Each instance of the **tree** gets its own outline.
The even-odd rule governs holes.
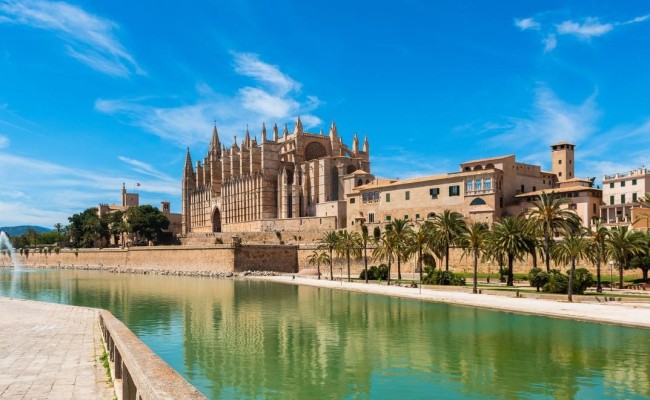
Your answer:
[[[309,265],[317,264],[317,272],[319,281],[321,277],[320,267],[321,263],[326,264],[331,264],[331,260],[328,254],[324,251],[314,250],[310,256],[308,256],[308,261]]]
[[[392,235],[395,245],[396,245],[394,250],[397,262],[398,276],[398,280],[402,280],[401,273],[401,262],[407,260],[409,255],[408,246],[408,239],[412,231],[410,224],[407,219],[396,219],[391,221],[386,228],[388,234]]]
[[[368,228],[365,224],[362,224],[361,229],[362,233],[361,234],[361,238],[363,247],[364,269],[365,279],[365,283],[368,283],[368,268],[367,249],[368,243],[370,239]]]
[[[433,229],[440,245],[444,250],[445,266],[445,270],[449,272],[449,250],[451,246],[455,245],[466,224],[461,213],[446,209],[440,214],[436,214],[433,219]]]
[[[362,240],[360,235],[356,232],[351,233],[344,228],[338,235],[339,236],[336,250],[339,255],[346,257],[347,263],[347,267],[348,281],[351,282],[351,274],[350,267],[351,257],[359,258],[361,256],[361,252]]]
[[[644,197],[639,199],[637,202],[642,208],[650,208],[650,193],[646,193]]]
[[[110,234],[113,238],[115,244],[118,245],[120,236],[122,234],[125,227],[124,224],[128,225],[124,219],[125,217],[123,212],[118,210],[112,213],[104,215]]]
[[[572,211],[563,207],[570,202],[567,198],[561,197],[553,191],[549,194],[543,192],[538,201],[533,202],[533,208],[527,213],[527,217],[531,220],[535,222],[542,236],[544,244],[544,254],[547,274],[550,270],[550,257],[552,242],[555,233],[561,229],[567,233],[580,227],[580,217]]]
[[[598,220],[590,233],[589,239],[591,245],[589,250],[588,257],[596,267],[597,279],[597,292],[602,293],[601,274],[601,265],[607,262],[608,256],[606,241],[610,231]]]
[[[477,284],[478,262],[480,253],[484,250],[487,235],[489,231],[488,227],[485,223],[474,221],[463,230],[460,237],[460,242],[464,250],[465,255],[471,253],[473,256],[473,293],[478,294]]]
[[[388,230],[385,230],[382,234],[377,246],[373,251],[373,258],[378,259],[383,261],[387,261],[388,272],[387,281],[387,285],[390,285],[391,269],[392,262],[396,247],[395,237],[389,234]]]
[[[570,264],[570,268],[568,286],[568,301],[572,303],[572,296],[574,281],[576,262],[587,257],[590,245],[586,237],[584,232],[578,231],[573,231],[565,233],[563,240],[556,244],[553,249],[552,255],[556,263]]]
[[[53,226],[57,234],[61,234],[61,233],[63,229],[63,225],[61,223],[57,223]]]
[[[629,260],[635,255],[643,251],[644,244],[642,232],[635,231],[630,231],[627,226],[615,227],[610,231],[609,235],[605,240],[605,244],[612,258],[618,262],[619,276],[619,288],[623,289],[623,271],[627,268]]]
[[[422,264],[426,254],[430,254],[435,244],[433,243],[434,239],[432,222],[426,221],[421,224],[417,230],[412,229],[409,231],[409,235],[407,239],[407,251],[408,253],[417,255],[417,262],[420,280],[422,283],[423,275],[423,271]]]
[[[339,237],[337,231],[330,231],[325,233],[325,235],[321,239],[320,243],[318,247],[320,249],[327,249],[329,252],[330,264],[329,262],[330,270],[330,280],[333,280],[333,251],[337,248],[338,244]]]
[[[637,268],[642,270],[643,279],[646,283],[648,280],[648,272],[650,269],[650,232],[646,232],[645,234],[638,236],[642,236],[643,244],[641,251],[630,260],[629,267],[632,268]]]
[[[527,249],[528,224],[523,215],[515,218],[511,217],[506,217],[495,223],[489,237],[490,244],[491,248],[503,253],[507,258],[507,286],[513,286],[513,266],[515,260],[520,260]]]
[[[143,238],[154,243],[156,243],[162,234],[163,230],[166,230],[169,226],[169,221],[165,215],[158,209],[150,205],[144,205],[128,209],[126,218],[136,238]]]
[[[67,229],[72,247],[91,247],[95,246],[99,247],[102,243],[102,239],[107,238],[109,234],[106,222],[98,217],[98,212],[97,208],[89,208],[80,213],[74,214],[68,218],[69,222]]]

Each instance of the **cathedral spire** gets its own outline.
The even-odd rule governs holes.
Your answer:
[[[277,142],[279,138],[278,129],[277,123],[275,123],[273,129],[273,140]]]
[[[285,122],[283,133],[283,135],[286,139],[287,138],[289,134],[288,130],[288,126]]]
[[[303,126],[300,117],[298,115],[296,123],[294,127],[293,134],[298,135],[302,135],[303,133]]]
[[[324,136],[324,132],[321,126],[320,131],[320,136]]]
[[[184,174],[190,174],[193,172],[192,161],[189,147],[187,147],[187,151],[185,161],[184,170]]]
[[[338,134],[337,128],[334,121],[333,120],[330,128],[329,135],[329,136],[332,141],[337,138]]]
[[[221,147],[220,143],[217,129],[216,122],[213,128],[212,137],[210,144],[210,151],[213,153],[220,154]]]
[[[359,151],[359,139],[357,134],[355,131],[353,138],[352,145],[352,149],[353,153],[357,154]]]
[[[267,140],[266,134],[267,136],[266,130],[265,123],[262,124],[261,139],[261,143],[265,143]]]
[[[242,147],[244,147],[249,148],[251,143],[250,139],[249,128],[248,130],[248,125],[247,123],[246,128],[245,137],[243,142],[242,143]]]
[[[364,138],[362,151],[365,153],[368,153],[369,151],[369,143],[367,135],[365,135]]]

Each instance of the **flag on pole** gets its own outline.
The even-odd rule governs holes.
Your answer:
[[[136,182],[136,186],[139,187],[142,185],[138,182],[137,184]]]

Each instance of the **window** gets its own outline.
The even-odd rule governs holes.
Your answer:
[[[477,196],[470,204],[470,206],[485,205],[486,203],[482,198],[478,197]]]
[[[632,196],[632,201],[635,202],[637,201],[637,193],[633,193]]]
[[[625,187],[625,183],[627,183],[625,181],[621,181],[621,187]]]
[[[500,208],[503,208],[503,197],[500,197],[500,202],[499,200]]]
[[[609,184],[611,185],[608,187],[613,188],[614,188],[614,183],[613,182]]]
[[[562,160],[560,160],[562,159],[558,160],[558,164],[562,164]]]
[[[625,199],[625,194],[622,194],[621,197],[621,204],[624,204],[626,202]]]
[[[369,212],[368,215],[368,222],[370,223],[374,223],[375,221],[375,213],[373,212]]]
[[[433,197],[437,197],[439,194],[439,188],[430,188],[429,194]]]
[[[569,210],[575,210],[573,211],[577,210],[577,205],[572,203],[568,205]]]
[[[615,203],[614,200],[614,196],[610,196],[610,205],[613,205]]]
[[[363,193],[362,196],[362,202],[366,202],[368,201],[369,193]]]
[[[373,200],[378,201],[379,201],[379,192],[377,191],[375,192],[373,192]]]
[[[354,221],[353,222],[352,220],[351,225],[354,225]]]
[[[357,199],[353,198],[350,198],[350,204],[355,204],[355,200]]]
[[[536,191],[536,186],[533,186],[533,187],[532,191]]]
[[[562,172],[559,172],[558,175],[560,177],[562,177]]]
[[[480,179],[476,179],[478,180],[475,180],[475,190],[478,191],[482,190],[482,181]]]
[[[420,214],[415,214],[415,219],[418,220],[420,219]]]
[[[390,193],[387,193],[386,196],[386,202],[390,202]]]
[[[485,189],[486,191],[490,191],[491,189],[491,180],[492,179],[489,178],[485,179]]]
[[[633,179],[632,181],[632,185],[637,185],[637,179]]]
[[[592,205],[592,213],[595,214],[597,213],[597,205],[598,204],[594,203]]]
[[[522,183],[521,188],[521,192],[524,193],[525,193],[525,187]]]
[[[408,220],[409,218],[409,216],[408,215],[404,215],[404,220]]]
[[[410,191],[406,191],[405,194],[405,200],[410,200]]]
[[[460,194],[460,186],[456,185],[452,186],[449,186],[449,196],[459,196]]]
[[[386,216],[386,221],[389,222],[391,221],[391,216],[389,215]]]
[[[473,189],[472,180],[467,180],[466,183],[466,192],[471,192]],[[451,192],[450,195],[451,197]]]

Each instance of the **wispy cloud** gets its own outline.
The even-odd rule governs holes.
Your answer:
[[[2,0],[0,4],[0,23],[14,23],[48,31],[54,33],[66,42],[66,50],[67,54],[96,70],[109,75],[121,77],[129,76],[133,72],[140,74],[145,74],[132,56],[114,35],[118,28],[116,22],[90,14],[79,7],[68,3],[42,0]]]
[[[9,146],[10,141],[9,138],[3,135],[0,135],[0,149],[4,148]]]
[[[445,173],[455,168],[448,159],[438,158],[433,163],[430,157],[420,155],[400,146],[394,146],[381,149],[376,156],[371,156],[372,168],[372,173],[377,177],[406,179],[421,176]]]
[[[563,36],[574,37],[583,41],[588,41],[594,38],[603,36],[615,30],[617,27],[644,22],[650,18],[650,14],[637,17],[621,22],[604,22],[600,19],[596,17],[587,17],[575,20],[571,19],[564,20],[560,22],[555,22],[551,20],[552,13],[542,13],[535,16],[521,19],[515,19],[514,23],[521,31],[532,30],[537,31],[541,38],[545,53],[549,52],[556,48],[558,44],[558,37]]]
[[[180,195],[180,181],[168,176],[151,165],[141,161],[125,157],[119,159],[131,167],[131,171],[108,174],[104,171],[79,169],[41,160],[0,152],[0,163],[4,168],[0,169],[0,180],[4,183],[0,195],[0,224],[28,223],[51,224],[67,221],[67,217],[84,209],[102,203],[119,201],[119,192],[124,182],[132,184],[140,181],[141,203],[155,203],[166,196],[174,197]]]
[[[523,31],[524,30],[530,29],[539,30],[541,27],[540,23],[536,21],[532,18],[525,18],[521,19],[515,19],[514,23],[518,27]]]
[[[224,143],[230,143],[229,135],[241,132],[250,124],[252,135],[258,132],[263,122],[285,122],[301,115],[303,123],[307,128],[317,126],[322,123],[321,119],[310,113],[322,104],[316,96],[300,96],[301,84],[282,72],[278,67],[264,62],[257,55],[249,53],[232,53],[234,62],[234,71],[243,76],[251,78],[251,84],[238,89],[235,94],[225,94],[217,93],[205,83],[197,84],[197,97],[192,103],[175,106],[162,106],[153,103],[162,103],[163,99],[132,100],[128,99],[98,99],[94,107],[101,112],[125,118],[127,122],[174,143],[184,146],[207,142],[211,134],[210,122],[215,118]]]

